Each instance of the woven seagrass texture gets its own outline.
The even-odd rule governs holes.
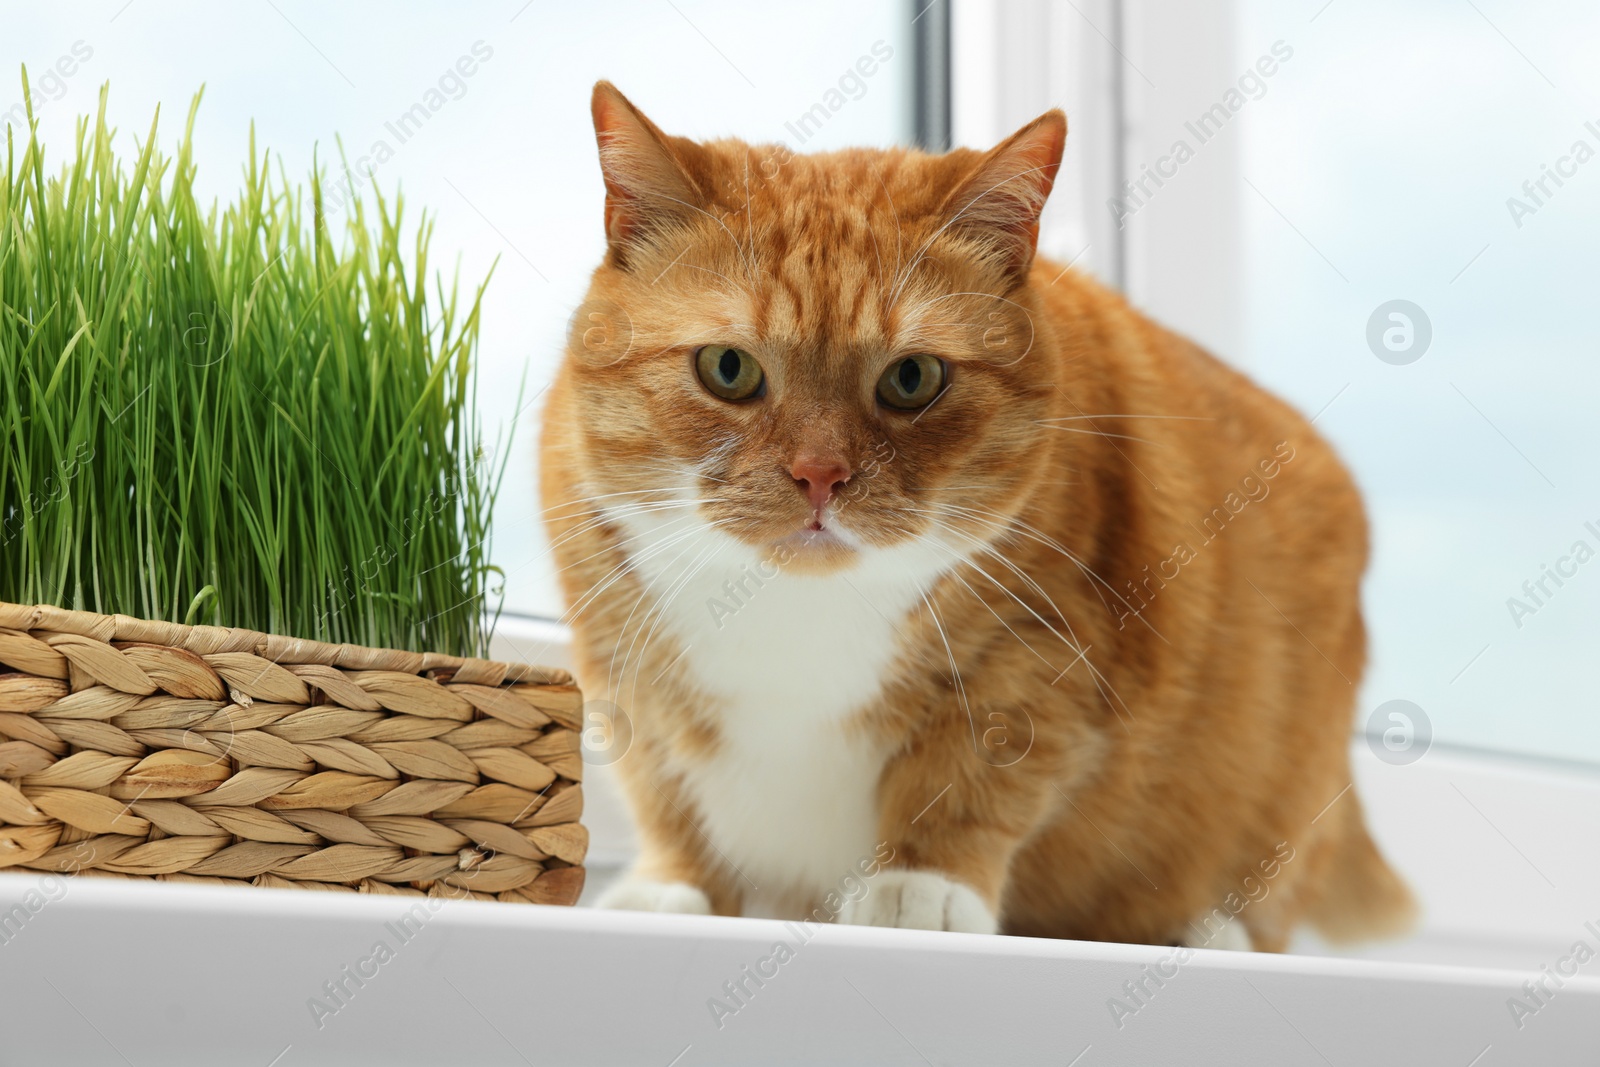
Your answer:
[[[320,643],[233,629],[187,626],[0,602],[0,867],[162,880],[573,904],[582,888],[587,834],[581,824],[580,695],[565,671],[482,660]]]

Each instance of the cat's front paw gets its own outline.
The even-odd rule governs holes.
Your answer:
[[[704,915],[711,915],[712,909],[708,896],[701,890],[689,884],[676,882],[663,882],[625,878],[602,893],[594,906],[605,909]]]
[[[846,924],[992,934],[998,931],[997,920],[976,892],[935,872],[892,870],[881,872],[870,880],[867,895],[847,905],[839,920]]]

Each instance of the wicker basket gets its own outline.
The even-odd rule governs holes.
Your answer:
[[[580,694],[563,671],[471,659],[320,643],[233,629],[187,626],[0,602],[0,867],[180,881],[572,904],[582,890],[587,833],[581,825]]]

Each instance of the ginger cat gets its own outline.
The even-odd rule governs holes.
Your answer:
[[[1361,498],[1332,450],[1293,410],[1086,277],[1035,256],[1039,217],[1064,152],[1065,117],[1052,110],[988,153],[861,149],[800,157],[781,147],[668,137],[606,82],[593,91],[609,248],[577,316],[543,421],[542,491],[587,696],[615,701],[632,719],[633,745],[617,764],[643,839],[640,861],[601,905],[659,911],[797,916],[885,926],[1281,950],[1302,920],[1335,939],[1395,931],[1409,919],[1411,898],[1370,841],[1348,768],[1352,707],[1365,656],[1358,588],[1368,551]]]

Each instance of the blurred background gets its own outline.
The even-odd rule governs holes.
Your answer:
[[[43,141],[59,162],[104,82],[123,151],[143,138],[159,105],[162,141],[175,143],[193,93],[205,85],[196,138],[200,185],[226,200],[238,185],[251,133],[298,179],[344,155],[383,190],[436,217],[435,257],[458,256],[463,280],[477,281],[498,261],[484,308],[482,405],[489,432],[517,427],[494,545],[511,614],[553,620],[561,613],[533,493],[538,411],[573,309],[602,250],[602,190],[587,105],[592,82],[609,77],[667,131],[698,137],[729,135],[808,151],[858,144],[989,145],[1051,105],[1069,111],[1068,159],[1045,219],[1043,251],[1120,287],[1148,314],[1193,337],[1291,401],[1337,444],[1367,495],[1376,546],[1366,594],[1374,666],[1361,692],[1358,724],[1382,758],[1384,734],[1426,747],[1524,754],[1551,766],[1600,764],[1595,618],[1600,607],[1600,474],[1594,463],[1599,372],[1594,249],[1600,244],[1600,10],[1591,2],[1484,0],[821,0],[799,7],[688,0],[592,5],[516,0],[445,6],[264,0],[208,7],[147,0],[7,6],[0,49],[0,122],[24,131],[19,64],[29,67]]]

